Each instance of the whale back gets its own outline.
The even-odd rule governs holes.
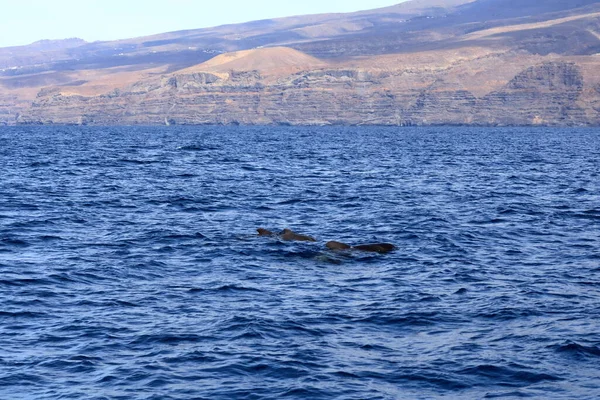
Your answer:
[[[257,231],[259,236],[273,236],[276,235],[272,232],[266,229],[262,228],[258,228]]]
[[[331,250],[344,250],[349,249],[352,247],[350,245],[340,242],[334,241],[330,241],[326,243],[326,247]]]
[[[317,242],[315,241],[317,240],[310,236],[298,234],[289,229],[285,228],[280,235],[280,238],[285,241],[302,241]]]
[[[370,252],[385,253],[391,252],[392,251],[396,249],[396,248],[393,244],[387,243],[376,243],[372,244],[366,244],[353,246],[354,249]]]

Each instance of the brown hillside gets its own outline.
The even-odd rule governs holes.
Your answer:
[[[326,63],[314,57],[308,55],[297,50],[285,47],[273,47],[248,50],[222,54],[215,57],[206,62],[182,71],[183,73],[200,72],[226,73],[230,71],[257,71],[264,75],[275,75],[288,74],[303,70],[326,67]]]
[[[353,124],[420,125],[443,124],[509,125],[600,125],[600,0],[518,0],[486,0],[411,0],[391,7],[346,14],[327,14],[256,21],[242,24],[176,32],[111,42],[43,44],[49,49],[41,52],[37,45],[0,50],[0,124],[59,123],[92,124],[240,124]]]

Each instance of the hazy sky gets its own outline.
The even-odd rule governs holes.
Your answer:
[[[262,19],[295,15],[329,12],[349,12],[387,6],[399,3],[405,0],[233,0],[40,0],[0,0],[0,11],[2,18],[0,25],[0,47],[28,44],[41,39],[60,39],[72,37],[78,37],[88,41],[121,39],[178,30],[199,28]]]

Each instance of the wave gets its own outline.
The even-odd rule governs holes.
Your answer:
[[[583,356],[589,356],[600,357],[600,346],[586,346],[573,342],[571,343],[568,343],[563,345],[553,346],[554,350],[560,353],[564,353],[572,355]]]
[[[487,364],[484,364],[473,367],[471,367],[458,371],[458,374],[468,376],[475,376],[479,378],[484,378],[486,382],[477,381],[479,385],[486,384],[492,382],[496,385],[520,387],[524,384],[533,384],[546,381],[559,381],[563,379],[556,375],[540,372],[533,372],[517,367],[499,366]]]

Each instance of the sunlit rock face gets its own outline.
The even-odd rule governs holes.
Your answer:
[[[585,0],[574,2],[527,2],[517,9],[508,7],[510,0],[458,0],[450,2],[419,0],[388,8],[357,13],[288,18],[122,41],[113,43],[56,43],[40,54],[38,44],[7,52],[0,48],[0,88],[0,124],[166,124],[405,125],[600,125],[600,10],[600,2]]]

